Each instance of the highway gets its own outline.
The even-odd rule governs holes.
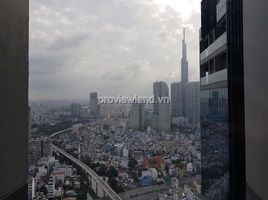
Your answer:
[[[121,198],[111,189],[109,185],[100,178],[92,169],[82,162],[64,151],[58,147],[52,144],[52,149],[66,157],[86,171],[97,183],[105,192],[106,196],[108,196],[113,200],[121,200]]]
[[[56,132],[50,135],[50,138],[53,138],[58,135],[64,133],[68,131],[72,131],[74,129],[72,128],[67,128],[67,129]]]

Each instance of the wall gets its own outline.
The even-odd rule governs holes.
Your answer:
[[[268,14],[267,10],[268,4],[267,0],[244,0],[244,61],[245,83],[245,114],[246,146],[246,171],[248,186],[260,197],[264,200],[268,198],[268,192],[267,188],[268,174],[267,170],[268,168],[268,59],[267,61],[268,45],[267,39],[268,33]],[[257,198],[253,197],[254,200]]]
[[[10,195],[8,199],[26,199],[27,189],[26,180],[27,182],[27,161],[28,117],[28,5],[28,0],[1,0],[0,3],[0,89],[1,93],[0,106],[1,119],[0,120],[0,153],[1,157],[0,168],[1,185],[0,190],[0,199],[1,199]]]

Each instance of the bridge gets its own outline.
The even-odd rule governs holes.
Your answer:
[[[113,200],[121,200],[121,199],[106,182],[101,179],[92,169],[78,159],[77,159],[64,151],[58,147],[52,144],[52,149],[56,152],[64,156],[69,159],[83,169],[88,175],[89,180],[92,188],[97,195],[99,198],[108,197]]]
[[[64,133],[68,131],[72,131],[74,129],[72,128],[67,128],[67,129],[56,132],[51,135],[50,134],[50,138],[52,138],[56,137],[56,136]]]

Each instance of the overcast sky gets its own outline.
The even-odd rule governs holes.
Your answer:
[[[168,83],[180,81],[180,68],[182,28],[186,27],[188,49],[189,75],[190,80],[199,80],[199,52],[200,0],[30,0],[30,100],[37,100],[48,99],[83,100],[88,99],[90,91],[96,91],[103,96],[126,95],[152,95],[153,81],[164,81]]]

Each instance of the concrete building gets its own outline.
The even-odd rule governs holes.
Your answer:
[[[89,112],[90,114],[89,109],[87,106],[82,106],[80,110],[80,117],[84,119],[89,117]]]
[[[181,112],[182,116],[186,117],[187,116],[186,103],[187,102],[186,95],[187,91],[188,77],[188,68],[187,51],[186,37],[185,31],[185,27],[183,30],[182,51],[181,66],[181,105],[182,103]]]
[[[51,156],[52,151],[51,146],[51,142],[52,142],[50,138],[36,138],[38,139],[33,139],[29,140],[28,145],[29,146],[28,151],[28,163],[31,164],[37,164],[39,159],[42,158],[47,158]]]
[[[200,83],[199,81],[197,82],[189,82],[187,85],[187,93],[186,100],[187,98],[186,105],[187,117],[189,121],[190,124],[195,127],[199,127],[200,117]]]
[[[171,83],[171,116],[173,120],[173,118],[177,118],[181,116],[182,116],[181,110],[182,112],[182,108],[181,101],[182,103],[181,94],[181,83],[177,83],[177,82],[175,83]]]
[[[145,110],[144,106],[146,105],[139,103],[133,103],[130,110],[130,127],[132,130],[139,131],[144,131],[145,127]]]
[[[0,107],[1,113],[0,128],[0,149],[1,157],[0,174],[1,180],[0,195],[0,199],[27,199],[27,190],[28,186],[27,181],[27,159],[28,125],[28,38],[29,30],[28,32],[29,16],[28,12],[29,8],[29,4],[28,0],[22,0],[18,1],[14,0],[1,0],[0,3],[0,72],[0,80],[1,100]]]
[[[153,85],[153,90],[155,101],[154,108],[153,125],[155,130],[160,131],[168,132],[170,131],[171,121],[170,122],[171,117],[170,112],[170,107],[169,92],[168,85],[164,82],[160,81],[162,82],[155,82]]]
[[[80,116],[81,104],[73,103],[71,105],[71,115],[77,117],[79,117]]]
[[[100,114],[100,107],[98,103],[98,96],[97,92],[91,92],[90,95],[90,115],[93,117],[98,118]]]
[[[268,167],[267,150],[268,138],[267,134],[268,104],[267,80],[268,70],[267,52],[268,50],[267,37],[268,33],[267,10],[268,2],[264,0],[258,0],[254,1],[248,0],[203,0],[201,4],[202,10],[202,23],[200,39],[200,66],[201,88],[201,135],[202,179],[202,199],[237,200],[251,200],[268,199],[267,181],[268,177],[267,169]]]
[[[47,195],[48,200],[53,200],[54,198],[55,183],[55,177],[53,176],[49,176],[48,186],[47,191],[48,192]]]

